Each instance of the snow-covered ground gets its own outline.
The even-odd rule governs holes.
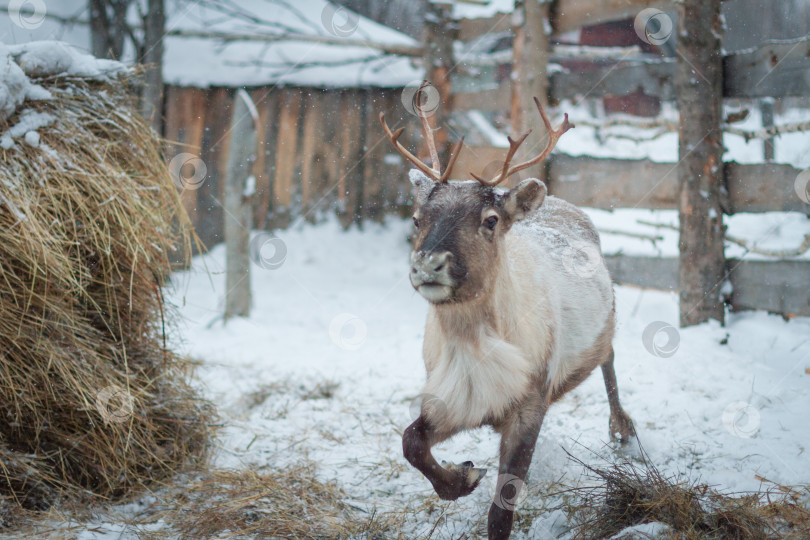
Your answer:
[[[216,466],[257,469],[282,466],[306,457],[319,463],[322,479],[336,479],[359,507],[381,511],[413,510],[404,537],[423,537],[435,527],[434,538],[453,538],[484,526],[491,495],[492,473],[472,496],[455,502],[439,502],[427,481],[402,458],[400,433],[414,418],[413,403],[425,381],[420,352],[427,305],[408,283],[408,222],[393,220],[344,233],[335,222],[301,226],[282,232],[264,255],[274,268],[251,267],[254,305],[251,317],[222,324],[224,249],[220,246],[171,281],[170,297],[183,315],[176,346],[202,363],[195,374],[204,393],[218,405],[226,421],[214,460]],[[789,320],[759,312],[730,314],[725,329],[715,322],[678,330],[677,295],[617,286],[618,333],[615,340],[616,364],[622,401],[635,422],[643,447],[661,470],[701,476],[708,483],[735,491],[758,489],[759,477],[786,484],[810,483],[805,450],[810,443],[806,417],[810,397],[810,317]],[[522,521],[515,537],[542,538],[566,534],[568,525],[561,510],[542,511],[559,500],[544,496],[560,479],[575,484],[582,471],[565,457],[565,448],[586,460],[592,459],[585,447],[608,455],[608,406],[601,377],[596,373],[552,408],[545,420],[530,473],[529,487],[520,504],[531,511],[534,523]],[[492,470],[497,466],[497,437],[486,428],[458,436],[435,449],[438,458],[456,461],[469,459]],[[428,516],[423,503],[432,497],[435,511]]]

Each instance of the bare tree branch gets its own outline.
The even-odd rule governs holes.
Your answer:
[[[751,242],[726,234],[725,238],[726,240],[742,247],[752,253],[777,258],[793,258],[798,257],[810,250],[810,234],[806,234],[801,244],[796,249],[774,250],[755,247]],[[643,220],[637,220],[638,224],[649,226],[657,228],[662,228],[670,230],[679,231],[678,227],[673,225],[656,223]]]

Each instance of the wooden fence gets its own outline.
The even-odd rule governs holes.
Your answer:
[[[407,168],[397,154],[393,154],[379,124],[379,113],[384,112],[392,129],[411,122],[401,140],[411,148],[419,143],[418,125],[401,104],[399,91],[390,89],[359,89],[326,91],[312,88],[253,88],[248,91],[258,108],[262,129],[258,134],[258,149],[253,169],[257,187],[253,198],[254,224],[259,228],[286,227],[294,219],[312,219],[325,209],[335,209],[344,225],[364,219],[380,219],[385,212],[396,212],[408,205],[410,195]],[[183,203],[206,247],[223,241],[225,170],[228,152],[228,138],[234,89],[169,87],[167,91],[164,135],[170,143],[167,153],[168,160],[182,152],[199,156],[208,173],[197,189],[183,189]]]
[[[380,219],[386,212],[406,213],[411,198],[406,165],[392,149],[379,126],[378,115],[383,111],[393,129],[408,124],[401,141],[409,148],[420,148],[419,125],[401,103],[401,89],[361,89],[329,90],[268,87],[248,90],[258,107],[261,125],[254,171],[256,190],[252,200],[256,228],[286,227],[294,220],[313,219],[320,211],[335,210],[344,226],[367,219]],[[209,172],[199,189],[184,189],[183,201],[203,242],[209,247],[223,240],[225,170],[233,88],[202,89],[171,87],[167,89],[165,135],[172,142],[168,158],[185,151],[199,156]],[[545,164],[549,192],[578,205],[606,209],[626,207],[653,208],[678,208],[678,171],[675,163],[565,156],[557,153]],[[638,91],[665,100],[675,99],[675,60],[646,55],[625,56],[581,63],[581,69],[566,69],[550,74],[549,99],[627,95]],[[810,95],[810,39],[784,43],[766,43],[757,48],[725,56],[723,60],[723,97],[743,99]],[[810,315],[810,263],[803,261],[727,261],[726,266],[734,290],[731,301],[734,308],[759,308],[786,314]],[[795,194],[794,182],[800,171],[786,165],[724,163],[721,202],[724,213],[779,211],[798,211],[810,214],[810,207]],[[671,290],[678,287],[678,260],[619,256],[607,258],[616,282]],[[512,94],[508,85],[485,91],[452,94],[453,109],[510,111]],[[482,171],[504,157],[504,148],[472,146],[465,149],[455,168],[456,176],[466,177],[470,171]],[[549,62],[564,61],[551,53]]]

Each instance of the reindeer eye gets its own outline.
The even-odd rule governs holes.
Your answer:
[[[492,215],[488,217],[483,221],[483,225],[487,228],[492,231],[494,231],[498,221],[498,217],[494,215]]]
[[[419,227],[419,223],[417,218],[415,217],[413,217],[413,224],[415,228],[417,228]]]

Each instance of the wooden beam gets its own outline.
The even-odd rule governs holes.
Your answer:
[[[795,180],[801,171],[789,165],[772,163],[764,164],[739,164],[734,161],[724,164],[726,185],[729,196],[729,207],[726,213],[781,211],[797,211],[810,215],[810,206],[800,199],[795,192]]]
[[[673,257],[654,257],[619,255],[606,255],[605,260],[613,281],[618,284],[673,291],[678,291],[678,259]]]
[[[731,259],[725,262],[732,286],[731,305],[734,310],[757,309],[789,316],[810,316],[810,261],[803,260],[795,261],[739,260]],[[621,255],[606,255],[605,260],[614,282],[618,284],[673,291],[678,290],[678,259],[673,257],[668,258]]]
[[[677,104],[680,115],[679,133],[678,188],[680,236],[679,246],[680,326],[691,326],[715,319],[723,323],[724,308],[719,291],[724,280],[724,230],[720,194],[723,185],[722,76],[721,37],[722,33],[721,0],[685,0],[679,5],[678,56],[675,81]]]
[[[632,17],[645,8],[652,7],[664,10],[673,10],[677,4],[676,0],[558,0],[554,3],[551,22],[553,36],[586,26]],[[510,30],[511,22],[511,13],[497,13],[490,18],[462,19],[458,21],[460,29],[459,40],[468,41],[486,33],[506,31]]]
[[[727,265],[730,271],[730,279],[732,286],[732,306],[736,309],[759,309],[780,314],[810,316],[810,261],[778,261],[728,260]]]
[[[603,209],[626,208],[677,209],[677,164],[645,160],[619,159],[553,154],[549,160],[548,184],[550,193],[577,205]],[[810,207],[795,195],[794,180],[801,171],[789,165],[779,164],[740,164],[731,162],[724,164],[724,177],[728,193],[725,213],[784,211],[810,212]],[[470,179],[469,171],[478,173],[501,163],[507,148],[480,146],[465,146],[454,169],[453,179]]]
[[[587,97],[622,96],[641,90],[647,95],[666,100],[675,100],[674,79],[677,59],[643,54],[635,54],[618,58],[591,58],[584,60],[552,53],[549,62],[562,66],[562,70],[550,74],[550,95],[553,100]],[[810,41],[788,44],[767,44],[757,49],[725,56],[723,63],[723,97],[728,98],[747,98],[805,96],[810,94]],[[455,94],[455,102],[457,110],[503,111],[509,102],[509,88],[503,86],[480,91]]]
[[[637,13],[646,8],[657,8],[663,10],[669,10],[674,9],[677,3],[675,0],[602,0],[598,1],[588,0],[558,0],[554,4],[552,22],[553,34],[560,34],[583,27],[611,21],[634,17]]]
[[[810,94],[810,39],[805,38],[801,40],[764,44],[758,48],[728,55],[723,59],[724,83],[724,95],[731,97],[746,98],[804,96]]]
[[[673,209],[677,207],[677,166],[673,163],[658,163],[647,160],[631,160],[605,159],[586,157],[573,157],[555,153],[549,163],[549,193],[580,206],[608,209],[634,207],[657,209]]]

